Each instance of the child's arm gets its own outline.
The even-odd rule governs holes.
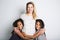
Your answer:
[[[33,39],[39,36],[45,32],[45,29],[41,29],[41,30],[36,32],[35,34],[31,35],[24,34],[26,37],[33,38]]]
[[[24,36],[15,26],[14,28],[14,32],[19,36],[24,39],[28,39],[30,38],[24,37]]]
[[[33,38],[33,35],[28,35],[23,32],[23,34],[24,36],[29,38]]]
[[[44,34],[45,30],[44,28],[42,29],[39,30],[41,31],[37,31],[33,36],[33,38],[35,38],[43,34]]]

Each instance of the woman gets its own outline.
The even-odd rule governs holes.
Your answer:
[[[34,34],[36,30],[35,29],[35,20],[37,16],[36,16],[34,3],[32,2],[28,2],[26,5],[26,13],[21,16],[20,19],[21,17],[24,21],[24,28],[22,30],[25,34],[29,35],[33,35]],[[17,31],[19,30],[15,31],[15,32],[19,35]],[[30,40],[30,39],[29,38],[29,40]]]
[[[35,32],[35,23],[36,15],[34,7],[35,7],[33,3],[32,2],[28,2],[26,5],[26,14],[24,14],[19,18],[22,18],[24,21],[24,26],[23,31],[28,35],[33,35]]]

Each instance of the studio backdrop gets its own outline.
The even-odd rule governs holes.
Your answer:
[[[11,33],[13,29],[12,23],[21,16],[21,14],[25,13],[26,12],[25,8],[26,10],[26,3],[30,1],[34,2],[36,9],[36,13],[37,15],[41,20],[42,18],[45,24],[46,34],[47,40],[60,40],[60,0],[0,0],[0,40],[8,40],[10,38],[11,34]]]

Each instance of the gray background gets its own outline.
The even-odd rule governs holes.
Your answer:
[[[60,30],[59,32],[60,28],[60,17],[59,19],[60,15],[60,0],[0,0],[0,40],[8,40],[10,38],[11,34],[11,32],[13,29],[12,25],[13,21],[14,21],[19,18],[22,13],[25,13],[25,4],[29,1],[33,1],[35,3],[36,9],[37,14],[39,18],[44,20],[45,24],[46,31],[46,35],[48,40],[60,40]]]

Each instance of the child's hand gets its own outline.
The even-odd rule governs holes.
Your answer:
[[[25,37],[26,37],[26,33],[22,32]]]
[[[40,29],[41,34],[44,34],[45,30],[46,29]]]
[[[23,32],[23,34],[24,36],[29,38],[33,38],[33,35],[27,35],[27,34]]]

